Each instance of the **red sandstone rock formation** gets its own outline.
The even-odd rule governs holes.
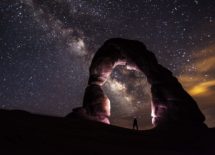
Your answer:
[[[75,110],[76,115],[89,119],[110,124],[109,123],[110,109],[110,102],[108,98],[103,91],[101,86],[102,86],[110,75],[114,68],[118,65],[124,65],[128,69],[136,70],[141,71],[146,75],[148,81],[151,85],[151,91],[152,97],[151,108],[152,124],[157,127],[172,125],[200,126],[204,126],[204,122],[205,118],[199,109],[196,102],[192,98],[183,88],[176,78],[172,74],[169,70],[159,64],[155,56],[152,52],[147,50],[144,44],[138,41],[124,39],[118,38],[107,40],[104,44],[96,53],[92,61],[90,68],[90,75],[84,98],[83,107]]]

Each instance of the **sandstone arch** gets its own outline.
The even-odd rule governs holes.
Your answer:
[[[199,109],[196,102],[193,99],[183,88],[176,78],[172,75],[171,71],[170,71],[158,63],[156,58],[154,54],[146,49],[145,45],[138,41],[124,39],[118,38],[107,40],[102,46],[96,53],[92,61],[90,68],[90,75],[87,88],[86,89],[83,103],[83,107],[75,109],[73,113],[80,116],[85,118],[102,122],[109,124],[110,108],[110,102],[108,98],[103,91],[101,86],[103,85],[114,68],[118,65],[122,65],[126,66],[126,68],[134,70],[141,71],[146,75],[148,81],[151,85],[152,102],[151,103],[152,110],[151,114],[152,118],[152,124],[157,127],[162,126],[173,124],[180,124],[192,126],[203,126],[205,118]]]

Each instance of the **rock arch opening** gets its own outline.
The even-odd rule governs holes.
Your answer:
[[[115,125],[121,127],[130,128],[132,127],[132,123],[135,117],[138,121],[138,124],[139,128],[144,129],[148,129],[152,128],[151,119],[149,113],[150,115],[151,109],[151,98],[150,85],[147,81],[146,76],[141,72],[127,70],[124,66],[117,66],[113,71],[112,73],[102,88],[111,101],[111,115],[109,119],[110,119],[111,125]]]

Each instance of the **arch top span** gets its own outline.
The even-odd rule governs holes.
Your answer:
[[[100,48],[99,48],[94,57],[91,64],[90,69],[90,77],[88,83],[89,84],[95,83],[96,84],[100,85],[100,86],[104,84],[106,80],[109,76],[114,68],[119,65],[124,65],[127,69],[132,70],[141,71],[147,74],[146,68],[145,66],[149,67],[151,63],[152,64],[157,64],[157,60],[153,53],[147,50],[144,44],[141,42],[133,40],[129,40],[120,38],[115,38],[107,40]]]
[[[148,81],[151,85],[151,91],[152,97],[151,108],[152,124],[157,127],[166,126],[172,124],[177,125],[182,124],[188,126],[205,126],[203,122],[204,122],[205,118],[198,107],[197,103],[193,99],[183,88],[182,86],[169,70],[159,64],[155,56],[151,51],[147,50],[146,46],[142,42],[134,40],[130,40],[119,38],[114,38],[106,41],[98,50],[94,56],[91,63],[89,71],[90,74],[87,88],[85,89],[85,93],[83,103],[83,107],[74,110],[73,114],[79,115],[81,117],[109,124],[110,110],[110,101],[103,91],[102,86],[110,75],[115,67],[119,65],[124,65],[128,69],[130,69],[143,72],[146,76]]]

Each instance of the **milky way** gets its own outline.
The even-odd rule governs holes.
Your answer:
[[[187,91],[196,99],[201,109],[206,116],[206,123],[210,126],[215,126],[215,45],[215,1],[211,0],[191,0],[187,1],[179,0],[65,0],[13,0],[9,1],[5,0],[1,0],[0,5],[0,68],[1,72],[0,79],[0,107],[4,109],[19,109],[42,114],[60,116],[64,116],[70,112],[74,108],[82,105],[82,100],[88,77],[88,69],[93,56],[97,49],[109,38],[118,37],[142,41],[146,45],[148,49],[154,52],[160,63],[170,69],[174,75],[178,77]],[[144,75],[133,71],[128,71],[123,68],[119,67],[114,71],[109,79],[105,84],[104,89],[111,101],[112,111],[111,122],[115,125],[126,127],[130,127],[132,122],[133,117],[137,117],[142,130],[150,127],[150,87],[147,83]]]

